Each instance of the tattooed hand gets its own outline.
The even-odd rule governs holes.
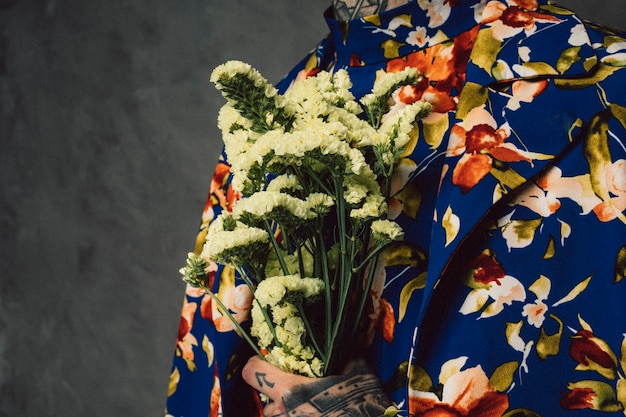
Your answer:
[[[270,401],[264,409],[264,417],[339,417],[343,416],[362,417],[382,416],[390,402],[383,391],[378,380],[362,359],[350,363],[342,375],[320,378],[311,378],[287,373],[272,365],[255,355],[246,364],[242,372],[244,380],[255,389],[269,397]]]

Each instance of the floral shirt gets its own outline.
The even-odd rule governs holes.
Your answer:
[[[285,91],[294,80],[323,70],[346,69],[354,84],[353,92],[357,98],[368,92],[380,71],[395,72],[412,65],[424,75],[420,85],[400,88],[393,96],[398,106],[423,99],[434,105],[431,114],[419,123],[419,134],[410,142],[395,169],[390,214],[405,230],[405,241],[391,246],[380,259],[374,281],[367,339],[369,355],[386,391],[404,415],[523,416],[592,415],[600,411],[626,415],[626,110],[626,41],[624,34],[581,21],[574,13],[544,0],[418,0],[388,12],[345,23],[326,17],[331,34],[285,78],[279,87]],[[261,416],[262,404],[240,378],[239,370],[250,354],[230,323],[200,290],[188,288],[183,309],[170,381],[167,416]],[[196,251],[201,251],[208,224],[239,197],[230,185],[229,167],[225,155],[217,165],[204,211]],[[249,318],[250,298],[231,269],[215,266],[212,272],[216,293],[243,324]]]

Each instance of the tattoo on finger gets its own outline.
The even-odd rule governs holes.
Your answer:
[[[267,375],[264,373],[257,372],[255,375],[257,382],[261,388],[265,387],[266,386],[272,389],[275,385],[275,383],[267,380]]]

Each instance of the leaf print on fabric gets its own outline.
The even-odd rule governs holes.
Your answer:
[[[205,353],[206,353],[207,357],[207,363],[209,367],[213,364],[214,356],[215,356],[215,352],[213,343],[209,340],[208,336],[205,334],[202,341],[202,348]]]
[[[422,416],[444,416],[461,415],[469,417],[501,417],[509,405],[508,394],[497,391],[490,383],[489,379],[480,365],[462,370],[444,364],[441,370],[444,374],[444,368],[448,367],[440,393],[421,391],[409,389],[409,415]],[[465,363],[465,358],[453,361],[456,367]]]
[[[626,66],[626,41],[623,37],[617,36],[606,36],[604,40],[604,44],[606,48],[606,52],[609,54],[601,59],[601,62],[614,66],[619,66],[623,67]]]
[[[534,342],[532,341],[527,342],[522,339],[521,334],[521,330],[523,326],[523,320],[515,323],[506,323],[505,332],[506,339],[508,344],[516,351],[522,353],[522,360],[520,364],[519,368],[528,374],[528,366],[526,362],[529,355]]]
[[[399,312],[398,322],[401,322],[405,316],[407,309],[408,304],[413,293],[414,292],[425,288],[426,282],[427,272],[422,272],[416,277],[409,281],[403,288],[400,295]]]
[[[502,225],[502,237],[506,240],[509,251],[514,248],[523,248],[529,246],[534,239],[536,232],[542,224],[542,219],[534,219],[532,220],[511,220]]]
[[[177,367],[175,367],[170,375],[168,386],[168,397],[172,395],[176,392],[177,386],[180,380],[180,373]]]
[[[626,275],[626,244],[619,249],[615,259],[614,270],[614,283],[617,283],[624,279]]]
[[[449,205],[445,212],[441,222],[442,226],[445,230],[446,240],[445,246],[448,246],[456,237],[460,229],[460,219],[457,215],[452,212],[452,209]]]

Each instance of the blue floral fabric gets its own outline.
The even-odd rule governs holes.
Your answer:
[[[395,170],[389,215],[403,226],[406,241],[390,246],[378,264],[365,338],[370,359],[390,397],[406,415],[521,416],[594,415],[600,412],[626,414],[626,93],[626,40],[623,33],[582,21],[572,12],[544,0],[418,0],[388,12],[349,22],[338,22],[326,15],[331,34],[278,85],[283,92],[295,80],[326,70],[347,69],[357,97],[367,94],[380,71],[395,72],[410,66],[418,68],[424,77],[417,86],[403,87],[395,93],[393,109],[422,99],[433,104],[433,112],[420,123]],[[262,416],[262,406],[257,396],[242,381],[238,372],[250,353],[227,321],[200,290],[187,288],[170,382],[166,414],[172,416]],[[201,250],[209,222],[239,198],[230,186],[230,173],[225,155],[215,170],[195,250]],[[246,319],[250,303],[238,291],[239,281],[230,269],[213,266],[215,291],[234,314]]]

